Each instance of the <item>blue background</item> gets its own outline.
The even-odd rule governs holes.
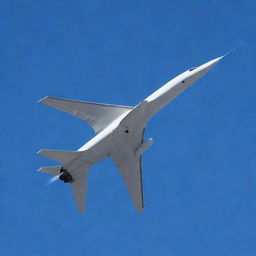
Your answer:
[[[0,131],[1,137],[0,156],[0,255],[197,255],[256,255],[256,207],[255,203],[256,187],[255,160],[255,80],[256,6],[255,1],[243,0],[210,1],[200,0],[164,1],[134,0],[114,1],[92,0],[16,1],[2,0],[0,6],[0,98],[1,112]],[[108,158],[90,169],[87,203],[87,211],[82,215],[77,212],[69,186],[60,182],[46,186],[50,176],[35,172],[39,167],[56,163],[35,153],[41,148],[75,150],[94,136],[92,129],[80,120],[59,111],[37,103],[42,97],[47,96],[124,105],[135,105],[172,78],[187,69],[204,63],[223,54],[242,42],[241,47],[225,58],[203,78],[167,106],[148,124],[146,138],[153,137],[156,143],[143,157],[145,209],[141,214],[136,213],[117,170]]]

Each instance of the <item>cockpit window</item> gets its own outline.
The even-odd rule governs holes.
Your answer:
[[[194,68],[189,69],[189,71],[192,71],[196,69],[198,67],[194,67]]]

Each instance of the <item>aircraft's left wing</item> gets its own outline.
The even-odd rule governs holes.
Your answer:
[[[96,133],[98,133],[107,127],[111,123],[116,119],[121,116],[130,112],[134,107],[116,105],[97,103],[88,102],[63,99],[51,97],[45,97],[39,101],[39,102],[58,109],[68,113],[85,121],[93,128]]]
[[[122,177],[130,194],[137,211],[142,211],[144,207],[143,196],[142,172],[142,156],[136,156],[136,150],[143,142],[144,129],[137,132],[126,141],[122,148],[119,148],[112,152],[111,152],[110,156],[115,163],[117,167],[120,171]]]

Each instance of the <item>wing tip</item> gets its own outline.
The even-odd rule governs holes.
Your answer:
[[[42,172],[42,171],[44,167],[40,167],[36,172]]]
[[[40,103],[44,104],[47,100],[48,99],[51,97],[47,96],[43,98],[39,100],[38,99],[38,103]]]
[[[46,149],[42,149],[37,152],[36,153],[42,156],[47,157],[49,158],[48,153],[47,155],[48,151],[51,151]]]
[[[36,153],[40,155],[43,155],[43,152],[46,150],[42,149],[36,152]]]

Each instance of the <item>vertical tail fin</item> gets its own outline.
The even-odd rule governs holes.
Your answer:
[[[83,213],[85,209],[86,188],[87,186],[87,172],[88,170],[84,171],[83,172],[77,179],[75,179],[71,184],[72,188],[75,201],[76,201],[77,205],[78,208],[80,213]]]
[[[88,168],[84,165],[81,167],[73,169],[70,165],[70,167],[67,171],[72,177],[71,185],[75,201],[76,201],[77,205],[78,208],[81,213],[84,212],[85,206],[86,189],[87,183],[87,174]],[[62,163],[62,164],[66,164],[73,160],[77,159],[76,160],[83,155],[85,151],[71,151],[49,150],[42,150],[38,152],[38,153],[52,159]],[[62,167],[60,166],[51,166],[49,167],[42,167],[37,171],[42,172],[56,176],[60,175],[60,172]]]

